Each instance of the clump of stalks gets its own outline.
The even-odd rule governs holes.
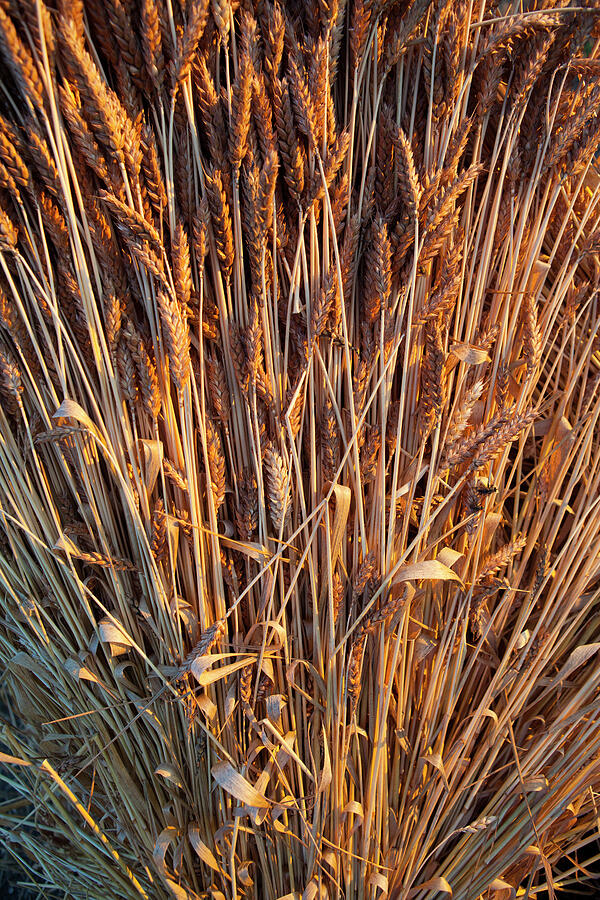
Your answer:
[[[0,655],[14,719],[3,728],[3,776],[24,799],[0,808],[3,838],[18,837],[17,854],[74,897],[294,898],[506,900],[552,888],[559,859],[563,884],[578,876],[580,852],[594,837],[600,781],[600,191],[595,159],[600,137],[600,16],[593,0],[577,4],[448,0],[254,0],[0,0]]]

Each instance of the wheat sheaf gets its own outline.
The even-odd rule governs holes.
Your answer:
[[[0,772],[10,798],[0,805],[0,837],[47,896],[237,900],[497,900],[548,895],[585,875],[597,831],[600,778],[600,126],[600,12],[594,0],[501,0],[0,0],[0,659],[3,667]]]

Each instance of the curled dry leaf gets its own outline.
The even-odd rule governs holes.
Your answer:
[[[488,886],[488,890],[494,892],[502,892],[506,900],[513,900],[516,896],[516,892],[514,887],[500,878],[495,878]]]
[[[179,788],[183,788],[184,784],[176,768],[172,764],[164,763],[157,766],[154,771],[154,775],[159,775],[172,784]]]
[[[146,488],[150,494],[153,490],[161,467],[164,453],[162,441],[141,439],[140,444],[142,448],[144,459],[144,477]]]
[[[384,900],[387,898],[389,891],[389,881],[386,875],[379,873],[373,873],[369,880],[369,885],[375,889],[374,896],[380,900]]]
[[[438,892],[446,895],[452,897],[453,893],[452,889],[448,881],[443,877],[439,876],[431,879],[415,887],[410,890],[408,896],[413,897],[421,891]]]
[[[212,767],[212,775],[217,784],[247,807],[257,809],[266,809],[271,806],[271,802],[254,788],[247,779],[234,769],[232,765],[228,762],[223,762]]]
[[[103,643],[109,645],[110,651],[112,656],[118,656],[128,652],[129,648],[134,646],[134,642],[124,627],[113,618],[105,617],[98,622],[99,639]]]
[[[468,365],[479,365],[491,361],[487,351],[474,345],[466,343],[456,343],[451,346],[450,351],[446,365],[449,371],[460,361]]]
[[[462,580],[454,571],[438,559],[433,560],[428,560],[401,567],[392,580],[392,590],[394,594],[402,589],[397,587],[408,581],[420,581],[424,580],[439,581],[455,581],[462,585]]]
[[[566,662],[554,679],[553,683],[557,684],[565,680],[577,669],[597,654],[600,649],[600,642],[584,645],[575,648],[570,654]]]
[[[223,679],[234,673],[243,669],[248,665],[248,658],[245,656],[235,662],[220,666],[215,669],[210,668],[221,659],[225,658],[226,654],[211,654],[209,655],[196,657],[189,668],[191,672],[200,686],[205,687]]]
[[[69,657],[65,662],[65,669],[70,675],[76,679],[86,680],[98,683],[100,683],[98,677],[78,660]]]
[[[90,417],[80,405],[72,399],[66,398],[51,417],[55,419],[64,418],[71,418],[80,423],[98,439],[101,444],[105,444],[100,432]]]
[[[198,825],[193,824],[188,827],[188,837],[192,846],[203,863],[220,874],[224,874],[224,871],[218,863],[216,858],[210,849],[202,840],[200,836],[200,829]]]
[[[156,866],[166,880],[169,876],[166,864],[166,855],[170,848],[179,838],[179,831],[173,826],[167,826],[161,831],[156,840],[153,851],[153,859]]]

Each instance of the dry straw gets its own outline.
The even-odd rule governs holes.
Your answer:
[[[7,709],[3,724],[2,775],[13,793],[0,809],[1,835],[32,876],[75,897],[382,900],[529,898],[578,878],[597,830],[600,781],[600,182],[598,177],[600,20],[596,3],[337,0],[0,0],[0,652]]]

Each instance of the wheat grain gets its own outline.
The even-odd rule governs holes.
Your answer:
[[[164,75],[164,59],[158,5],[156,0],[142,0],[140,11],[142,29],[141,36],[143,51],[143,60],[150,79],[158,95],[162,94]]]
[[[252,62],[249,56],[244,56],[241,62],[235,84],[233,88],[231,130],[229,140],[229,154],[233,171],[235,175],[239,173],[242,161],[246,153],[250,119],[253,84],[255,76],[253,71]]]
[[[150,545],[152,553],[156,561],[160,562],[164,559],[167,547],[167,520],[163,502],[160,498],[156,503],[152,515]]]
[[[180,40],[177,50],[177,56],[174,71],[174,82],[176,86],[186,80],[191,70],[193,59],[207,23],[209,12],[209,0],[192,0],[189,9],[187,23]]]
[[[189,328],[177,302],[171,295],[163,291],[159,291],[157,297],[163,331],[167,348],[171,376],[179,390],[183,390],[189,380],[191,372]]]
[[[223,455],[220,436],[210,419],[206,419],[206,426],[207,454],[209,473],[211,484],[213,498],[216,512],[221,507],[225,499],[225,463]]]
[[[289,501],[290,497],[287,468],[281,455],[273,445],[268,445],[264,453],[263,463],[267,489],[266,493],[269,510],[275,529],[279,533],[283,530],[284,526],[290,515]]]
[[[226,194],[224,189],[222,175],[219,170],[214,170],[211,174],[206,176],[207,196],[208,202],[211,212],[218,254],[223,274],[227,285],[230,283],[234,260],[234,245],[232,224]]]
[[[282,157],[282,167],[287,185],[293,199],[299,203],[304,190],[305,172],[305,162],[302,148],[297,139],[287,80],[276,78],[273,85],[274,95],[274,115],[278,137],[279,151]]]
[[[21,93],[23,103],[31,104],[39,110],[43,110],[44,94],[43,84],[34,60],[27,48],[19,36],[10,17],[4,7],[0,7],[0,49],[5,62],[10,68],[16,83]]]

